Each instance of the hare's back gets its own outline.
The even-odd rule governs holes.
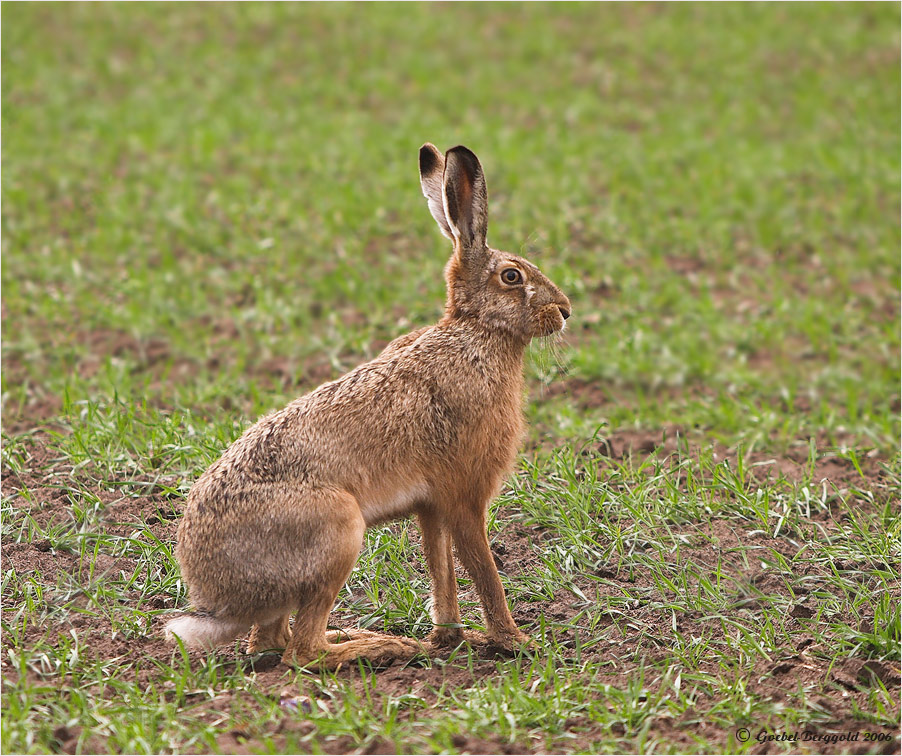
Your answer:
[[[490,368],[491,355],[482,355],[467,338],[432,327],[404,346],[388,349],[377,358],[291,402],[286,407],[263,418],[246,431],[198,481],[188,498],[220,502],[219,507],[241,506],[238,492],[251,486],[288,484],[294,486],[337,487],[357,493],[380,481],[380,487],[394,489],[395,477],[399,486],[416,491],[437,465],[444,467],[464,449],[487,451],[486,444],[511,445],[504,427],[519,428],[520,389],[510,392],[497,382],[497,372]]]

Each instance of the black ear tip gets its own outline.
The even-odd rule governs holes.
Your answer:
[[[453,156],[466,166],[471,174],[475,174],[482,169],[478,158],[470,149],[463,145],[459,145],[450,149],[446,154],[446,160]]]
[[[439,164],[440,154],[433,144],[427,142],[420,148],[419,155],[419,166],[421,175],[425,176],[430,174],[438,168]]]
[[[448,150],[448,154],[454,153],[460,155],[471,157],[474,159],[477,159],[475,154],[470,149],[463,145],[458,145]]]

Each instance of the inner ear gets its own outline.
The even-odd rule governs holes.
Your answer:
[[[445,161],[443,156],[433,144],[427,142],[421,148],[419,154],[419,168],[422,191],[427,200],[428,207],[443,234],[450,239],[454,238],[452,230],[448,222],[444,208],[443,191],[443,177]]]
[[[445,213],[455,238],[465,254],[472,251],[482,253],[486,246],[487,224],[487,193],[483,172],[477,156],[464,146],[458,146],[448,151],[445,156],[444,185],[444,205]]]

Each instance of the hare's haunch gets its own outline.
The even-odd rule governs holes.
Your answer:
[[[335,665],[360,657],[379,662],[416,654],[417,641],[362,631],[326,633],[329,613],[359,554],[366,526],[416,514],[422,530],[425,553],[433,584],[434,645],[452,644],[462,640],[452,544],[481,597],[489,642],[508,649],[529,641],[511,617],[486,534],[486,509],[514,463],[523,432],[523,354],[531,338],[561,332],[570,313],[569,299],[530,262],[487,245],[487,192],[481,164],[471,151],[460,145],[443,155],[428,142],[419,151],[421,185],[430,211],[455,248],[445,270],[448,292],[445,313],[439,323],[399,337],[372,361],[298,399],[253,425],[202,475],[190,491],[179,529],[176,555],[195,610],[168,623],[167,635],[180,637],[186,645],[208,648],[234,639],[252,628],[248,651],[283,647],[285,663]]]

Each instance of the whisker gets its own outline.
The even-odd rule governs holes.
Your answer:
[[[529,351],[540,378],[543,392],[545,387],[553,381],[567,375],[569,371],[569,362],[565,353],[565,341],[561,332],[533,339],[529,347]]]

